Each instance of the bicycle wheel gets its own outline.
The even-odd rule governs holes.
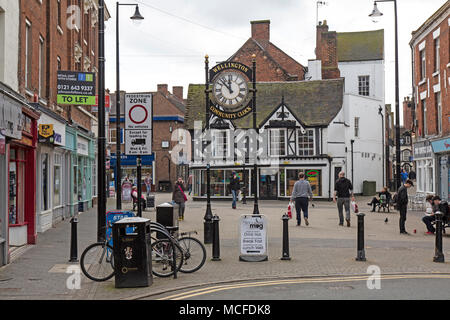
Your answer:
[[[196,271],[200,269],[204,265],[206,258],[206,250],[204,246],[198,239],[191,237],[183,237],[178,239],[178,243],[183,251],[183,263],[180,269],[180,272],[187,273],[191,273]]]
[[[162,239],[152,243],[152,273],[159,277],[168,277],[173,275],[174,271],[172,270],[173,262],[173,249],[174,245],[170,240],[166,239]],[[179,271],[183,262],[183,256],[181,248],[175,244],[176,259],[176,263],[177,271]]]
[[[114,276],[113,249],[109,244],[102,242],[92,244],[85,249],[82,254],[80,260],[80,266],[82,271],[85,276],[94,281],[98,281],[99,282],[108,280]]]

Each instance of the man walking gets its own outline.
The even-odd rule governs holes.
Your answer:
[[[302,171],[299,174],[299,179],[294,185],[293,191],[291,197],[291,201],[295,201],[295,205],[297,221],[297,226],[301,226],[301,211],[303,211],[305,222],[307,226],[309,225],[308,218],[308,212],[309,198],[311,201],[313,196],[311,187],[309,181],[305,180],[305,175]]]
[[[412,186],[414,186],[412,180],[408,179],[407,179],[403,185],[398,189],[397,196],[397,208],[400,214],[399,222],[400,232],[402,234],[408,234],[410,233],[406,232],[405,226],[407,210],[408,200],[408,196],[407,189],[411,187]]]
[[[232,202],[232,208],[235,209],[236,209],[236,204],[238,195],[240,188],[240,181],[236,174],[237,173],[233,171],[232,173],[232,177],[230,179],[230,188],[232,195],[233,199]]]
[[[342,170],[339,174],[339,178],[335,184],[335,190],[333,196],[333,201],[338,203],[337,204],[339,216],[339,225],[343,227],[343,219],[344,221],[343,212],[343,206],[345,206],[347,227],[350,227],[350,196],[353,201],[354,199],[352,182],[349,179],[345,178],[345,174]],[[336,199],[337,196],[337,201]]]

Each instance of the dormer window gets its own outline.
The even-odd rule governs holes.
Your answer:
[[[269,139],[270,146],[269,148],[271,157],[272,156],[285,156],[286,154],[286,129],[269,129]]]
[[[314,130],[312,129],[308,129],[302,132],[302,130],[298,128],[297,132],[298,138],[298,156],[310,156],[314,155]]]

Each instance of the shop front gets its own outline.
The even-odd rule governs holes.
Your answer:
[[[433,152],[435,156],[436,166],[437,171],[436,176],[436,193],[443,199],[450,202],[450,190],[449,192],[450,184],[450,172],[449,168],[450,164],[450,138],[445,138],[440,140],[434,141],[431,142]]]
[[[121,175],[122,197],[122,201],[132,201],[131,194],[131,190],[132,186],[137,185],[137,156],[121,154]],[[155,181],[153,166],[154,168],[154,154],[150,155],[145,155],[141,156],[141,180],[142,194],[147,192],[145,181],[148,176],[153,181]],[[110,165],[110,169],[108,170],[109,190],[111,197],[115,196],[115,184],[116,162],[117,158],[115,153],[111,153]]]
[[[433,152],[431,144],[429,140],[424,140],[413,144],[413,148],[414,160],[416,168],[416,176],[417,182],[416,191],[421,193],[428,194],[433,194],[436,192],[435,187],[435,160],[433,156]]]

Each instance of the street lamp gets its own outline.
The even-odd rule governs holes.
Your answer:
[[[378,10],[377,5],[378,2],[394,2],[395,31],[395,109],[396,115],[395,122],[396,138],[395,136],[396,152],[396,162],[395,185],[395,191],[399,188],[401,183],[400,176],[400,124],[399,120],[400,116],[399,105],[399,82],[398,59],[398,38],[397,15],[397,4],[396,0],[375,0],[374,3],[374,7],[372,12],[368,17],[374,18],[381,17],[383,14]]]
[[[385,144],[384,140],[385,138],[384,121],[383,108],[380,106],[379,105],[378,113],[381,117],[382,125],[382,182],[383,188],[385,185],[385,166],[384,168],[385,160],[385,153],[384,155],[385,148]]]
[[[129,18],[133,21],[138,24],[145,18],[140,14],[138,4],[123,4],[116,1],[116,194],[117,192],[116,204],[117,210],[122,210],[121,199],[121,156],[120,121],[120,78],[119,73],[120,69],[119,58],[119,6],[136,6],[134,15]],[[138,185],[140,185],[140,181],[138,181]]]

